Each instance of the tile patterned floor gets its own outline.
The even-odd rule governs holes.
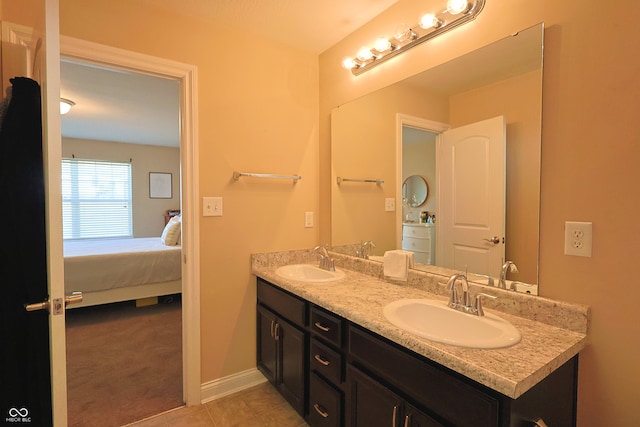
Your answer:
[[[235,427],[308,427],[307,423],[292,408],[268,382],[198,406],[181,408],[129,425],[129,427]]]

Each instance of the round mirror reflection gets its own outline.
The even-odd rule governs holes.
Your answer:
[[[402,196],[404,200],[406,200],[407,205],[411,207],[419,207],[426,202],[428,195],[428,185],[426,181],[422,176],[416,175],[408,176],[403,183],[402,190]]]

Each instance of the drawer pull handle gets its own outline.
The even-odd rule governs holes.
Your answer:
[[[318,361],[321,364],[325,366],[329,366],[330,365],[330,361],[324,359],[318,354],[317,353],[314,357],[314,359]]]
[[[325,332],[331,331],[330,330],[330,328],[321,324],[320,322],[315,322],[314,325],[317,328]]]
[[[279,341],[280,336],[279,329],[280,331],[279,323],[276,323],[275,326],[274,333],[274,337],[276,341]]]
[[[535,421],[534,422],[534,426],[537,427],[547,427],[547,424],[540,418]]]
[[[319,404],[315,403],[313,406],[317,413],[323,417],[323,418],[327,418],[329,415]]]
[[[270,334],[272,338],[275,338],[274,327],[275,322],[272,319],[270,326]]]
[[[394,405],[393,410],[392,423],[392,427],[396,427],[396,420],[398,409],[398,405]]]
[[[411,417],[410,415],[406,415],[405,417],[405,421],[403,427],[410,427],[411,423]]]

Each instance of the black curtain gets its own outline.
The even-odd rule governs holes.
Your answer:
[[[47,311],[26,312],[24,305],[48,300],[47,280],[44,171],[43,166],[41,105],[40,88],[36,81],[26,78],[18,77],[11,79],[12,91],[11,98],[1,123],[0,134],[0,232],[0,312],[0,346],[1,350],[0,385],[2,393],[0,404],[0,422],[10,425],[52,426],[50,361],[49,348],[49,315]]]

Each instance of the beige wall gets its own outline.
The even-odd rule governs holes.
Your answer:
[[[318,228],[304,228],[304,211],[318,212],[317,188],[318,164],[318,60],[317,56],[251,37],[245,33],[215,26],[153,7],[152,2],[129,0],[60,0],[60,22],[62,34],[198,66],[198,85],[200,196],[223,196],[224,217],[200,217],[201,263],[201,329],[202,383],[255,367],[255,279],[250,274],[250,254],[254,252],[312,247],[318,240]],[[244,178],[237,182],[232,181],[233,170],[285,174],[299,174],[304,178],[295,185],[290,182]]]
[[[63,138],[62,145],[62,158],[71,158],[109,161],[126,163],[131,161],[133,210],[133,227],[134,237],[159,237],[162,233],[165,224],[164,217],[167,209],[180,209],[180,153],[179,148],[89,140],[85,140],[70,138]],[[150,199],[149,194],[149,172],[172,173],[172,199]]]
[[[467,92],[450,97],[450,126],[457,127],[501,115],[505,116],[507,125],[506,208],[506,259],[514,261],[518,267],[517,280],[529,283],[537,283],[539,233],[538,235],[540,185],[538,177],[540,172],[540,163],[541,113],[542,109],[540,93],[542,81],[541,71],[534,71]]]
[[[399,22],[414,19],[425,9],[425,0],[400,0],[396,5],[320,57],[320,144],[321,178],[329,174],[330,150],[330,112],[335,106],[416,73],[426,67],[501,38],[511,33],[542,21],[546,23],[543,93],[543,128],[541,210],[540,287],[543,296],[591,305],[592,309],[590,344],[581,354],[578,405],[580,426],[640,426],[640,414],[637,410],[637,391],[640,387],[640,368],[637,363],[640,352],[640,323],[635,319],[640,292],[633,270],[637,257],[633,239],[640,234],[640,222],[636,219],[640,206],[640,198],[633,188],[640,180],[640,169],[635,166],[640,156],[640,129],[637,125],[640,97],[640,57],[630,53],[637,51],[638,32],[635,20],[640,11],[638,3],[625,0],[575,3],[552,0],[529,1],[523,0],[500,1],[488,0],[484,10],[474,22],[440,38],[437,43],[426,43],[357,78],[340,68],[342,58],[355,52],[364,42],[375,39],[381,29],[392,28]],[[593,257],[586,258],[563,255],[563,227],[566,220],[593,221]],[[329,210],[329,183],[322,179],[321,206]],[[322,239],[327,239],[328,232],[323,229]]]

